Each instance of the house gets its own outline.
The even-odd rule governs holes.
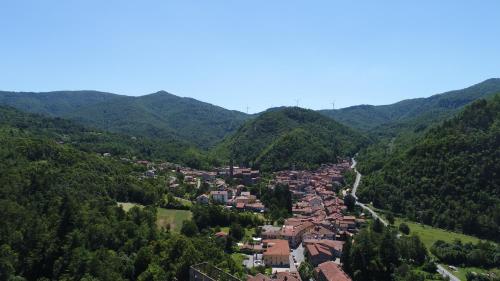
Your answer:
[[[285,239],[289,241],[291,247],[295,248],[296,247],[302,242],[302,236],[310,229],[314,227],[314,224],[308,221],[303,222],[301,221],[297,222],[290,219],[288,220],[287,220],[281,231],[281,236]]]
[[[319,265],[315,270],[314,272],[318,281],[352,281],[352,279],[341,269],[340,265],[337,264],[332,261],[328,261]]]
[[[265,205],[263,203],[259,202],[257,202],[250,204],[246,204],[246,206],[245,208],[250,211],[259,212],[264,212],[265,210]]]
[[[343,241],[325,240],[317,240],[311,239],[313,240],[304,240],[303,244],[304,246],[304,253],[307,258],[312,265],[316,266],[324,262],[329,261],[341,256],[342,251],[344,242]]]
[[[336,235],[336,233],[322,225],[316,225],[316,226],[308,231],[304,236],[303,234],[303,239],[325,239],[334,240]]]
[[[313,207],[321,207],[322,203],[322,201],[320,197],[316,196],[312,197],[310,197],[306,199],[309,203],[310,206]]]
[[[225,191],[211,191],[211,194],[210,192],[213,201],[216,203],[220,203],[225,204],[228,200],[228,195],[227,191],[223,190]]]
[[[215,232],[215,236],[218,238],[226,238],[228,234],[225,232],[221,231],[216,233]]]
[[[153,169],[149,169],[151,170],[147,170],[145,173],[145,176],[151,178],[155,177],[156,173],[154,172],[157,172]]]
[[[248,281],[271,281],[273,280],[269,277],[261,273],[259,273],[255,276],[248,275],[247,280]]]
[[[201,195],[196,198],[197,203],[200,204],[209,204],[209,196],[205,194],[203,194]]]
[[[290,273],[292,272],[288,272],[284,271],[286,272],[278,272],[269,277],[263,274],[259,273],[255,276],[248,275],[247,280],[248,281],[302,281],[299,274],[296,272]]]
[[[289,245],[287,240],[277,239],[271,240],[264,240],[263,243],[266,248],[263,254],[263,261],[266,266],[289,266],[290,262],[290,250]]]
[[[272,280],[281,281],[303,281],[298,273],[299,272],[289,272],[283,271],[285,272],[279,272],[275,273],[272,279]]]
[[[261,237],[264,239],[277,239],[281,238],[281,227],[274,226],[270,225],[263,225],[262,228]]]

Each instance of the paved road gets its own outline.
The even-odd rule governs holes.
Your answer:
[[[353,163],[351,167],[352,168],[353,168],[356,173],[356,177],[354,185],[351,193],[354,198],[356,198],[356,205],[360,206],[361,207],[367,211],[376,219],[378,219],[386,226],[389,224],[383,219],[374,211],[370,208],[357,200],[358,198],[356,195],[357,190],[361,180],[362,175],[357,171],[356,167],[357,163],[355,159],[354,158],[352,159]]]
[[[292,254],[295,259],[297,264],[299,264],[296,266],[300,266],[300,264],[305,260],[304,253],[304,249],[302,243],[297,247],[297,248],[292,250]]]
[[[355,167],[356,167],[357,163],[355,159],[353,157],[352,160],[353,163],[351,167],[356,173],[356,177],[351,194],[357,199],[356,193],[361,179],[361,174],[357,171]]]
[[[356,195],[356,192],[358,187],[361,180],[362,175],[358,172],[356,168],[355,168],[357,164],[356,160],[354,158],[352,159],[353,163],[351,167],[356,173],[356,179],[351,193],[354,198],[358,199]],[[437,265],[437,272],[443,276],[447,276],[450,280],[451,281],[460,281],[460,279],[455,276],[449,271],[442,266],[438,264]],[[358,205],[364,209],[371,213],[374,218],[378,218],[386,227],[389,224],[384,220],[378,216],[378,214],[370,208],[364,204],[357,201],[356,200],[356,205]]]
[[[460,279],[455,276],[449,271],[442,266],[438,264],[437,267],[438,267],[437,272],[441,274],[443,276],[448,277],[450,281],[460,281]]]

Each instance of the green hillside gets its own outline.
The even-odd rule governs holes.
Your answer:
[[[208,261],[231,273],[242,271],[208,234],[189,238],[185,236],[159,230],[156,224],[158,215],[155,207],[166,192],[164,183],[155,179],[141,180],[138,176],[145,168],[110,157],[103,157],[95,153],[83,151],[70,143],[62,144],[55,141],[51,136],[58,132],[66,132],[71,128],[58,128],[56,119],[51,122],[30,123],[37,121],[19,115],[17,111],[2,110],[0,128],[0,280],[101,280],[105,281],[128,280],[189,280],[189,266],[202,261]],[[144,208],[133,208],[126,212],[117,205],[117,201],[134,202],[148,206]],[[48,127],[38,129],[34,124]]]
[[[189,98],[182,98],[163,91],[148,95],[137,97],[124,96],[107,93],[88,91],[65,91],[67,92],[25,93],[0,92],[0,104],[8,105],[26,111],[71,119],[85,125],[95,127],[113,132],[123,133],[136,136],[163,139],[169,139],[174,138],[178,140],[194,144],[203,148],[209,148],[221,140],[228,134],[236,130],[249,116],[243,113],[229,110]]]
[[[228,137],[214,150],[214,154],[227,160],[232,157],[235,163],[245,165],[258,167],[264,170],[274,170],[290,168],[294,165],[298,168],[306,168],[315,166],[322,163],[336,161],[337,156],[344,156],[353,155],[362,146],[368,143],[368,139],[348,128],[314,111],[295,107],[289,107],[270,110],[247,122],[234,134]]]
[[[429,131],[421,138],[401,152],[393,153],[389,160],[381,165],[380,169],[365,176],[358,194],[362,201],[371,202],[377,207],[391,210],[403,214],[409,218],[427,224],[499,241],[500,225],[500,140],[500,95],[488,100],[480,100],[469,106],[456,117]]]
[[[500,79],[489,79],[483,82],[461,90],[452,91],[430,97],[423,99],[406,100],[392,105],[372,107],[369,114],[365,111],[359,115],[368,114],[373,117],[373,121],[381,117],[380,113],[386,118],[383,124],[377,125],[368,129],[368,133],[372,138],[376,140],[374,144],[361,150],[358,157],[360,164],[358,168],[363,173],[370,173],[379,169],[395,155],[401,153],[410,146],[423,137],[428,130],[438,125],[445,120],[452,117],[462,110],[465,106],[476,100],[483,98],[487,99],[492,97],[496,93],[500,92]],[[363,124],[371,124],[368,117],[363,120]],[[397,118],[388,118],[395,115]]]
[[[320,113],[332,118],[345,125],[379,135],[388,136],[392,136],[406,129],[416,129],[421,130],[431,124],[437,122],[444,120],[475,100],[488,97],[500,92],[500,78],[492,78],[464,89],[451,91],[426,98],[420,98],[405,100],[393,104],[377,106],[365,105],[356,106],[335,110],[321,110]]]
[[[46,117],[38,114],[25,113],[13,108],[0,106],[0,126],[7,126],[13,131],[17,131],[32,135],[42,136],[55,142],[69,144],[83,151],[102,154],[109,153],[114,156],[118,156],[132,159],[134,158],[151,160],[160,159],[188,165],[195,167],[200,167],[208,165],[206,159],[200,151],[191,145],[167,137],[160,141],[139,137],[133,137],[126,135],[106,132],[98,129],[89,128],[78,124],[73,121],[57,118]]]

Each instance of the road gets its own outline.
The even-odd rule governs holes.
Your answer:
[[[356,177],[355,182],[353,186],[351,194],[356,200],[356,205],[360,206],[361,207],[370,213],[375,219],[379,219],[385,226],[388,226],[388,223],[383,219],[374,211],[369,207],[362,203],[358,201],[358,197],[356,195],[357,190],[359,185],[361,181],[362,176],[356,168],[357,163],[355,159],[353,157],[352,161],[353,163],[351,167],[356,173]]]
[[[356,167],[357,163],[355,159],[353,157],[352,161],[353,163],[351,167],[356,173],[356,177],[355,182],[352,189],[351,195],[355,198],[356,198],[356,205],[360,206],[361,207],[367,211],[375,218],[377,218],[386,226],[389,224],[384,220],[374,211],[369,207],[362,203],[357,200],[358,199],[356,195],[357,189],[360,183],[362,175],[357,171]],[[442,266],[438,264],[437,265],[437,272],[443,276],[447,276],[448,277],[450,281],[460,281],[460,279],[455,276],[449,271]]]
[[[443,276],[448,277],[450,281],[460,281],[460,279],[455,276],[449,271],[446,269],[441,265],[437,264],[437,272],[441,274]]]

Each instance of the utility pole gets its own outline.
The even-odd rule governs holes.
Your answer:
[[[249,109],[248,104],[246,107],[246,112],[248,115]]]
[[[296,103],[296,107],[299,107],[299,102],[300,100],[299,99],[295,99]]]
[[[335,101],[333,101],[332,104],[332,109],[335,109]]]

